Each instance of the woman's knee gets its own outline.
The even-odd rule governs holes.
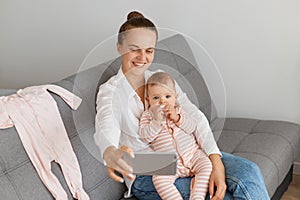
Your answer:
[[[236,179],[244,179],[244,178],[248,180],[252,178],[258,178],[262,176],[260,170],[259,166],[254,162],[245,158],[226,153],[223,153],[223,157],[222,160],[225,168],[226,176],[227,177],[232,177]]]

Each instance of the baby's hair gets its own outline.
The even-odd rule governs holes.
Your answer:
[[[144,15],[137,11],[131,11],[127,16],[127,21],[122,24],[119,30],[118,37],[118,43],[121,45],[125,36],[125,32],[135,28],[146,28],[155,32],[156,34],[156,38],[158,38],[158,32],[153,22],[143,16]]]
[[[147,88],[148,90],[149,86],[160,85],[162,85],[166,87],[175,93],[176,93],[175,84],[175,82],[173,78],[168,73],[164,72],[159,72],[152,74],[147,81]]]

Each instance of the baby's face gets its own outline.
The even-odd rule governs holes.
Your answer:
[[[176,92],[171,89],[165,86],[161,85],[149,85],[148,88],[148,101],[150,105],[150,106],[159,105],[169,105],[173,107],[175,107],[176,99]]]

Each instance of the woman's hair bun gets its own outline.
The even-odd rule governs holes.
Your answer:
[[[127,20],[129,20],[133,18],[144,18],[143,14],[140,14],[142,13],[135,11],[130,12],[127,16]]]

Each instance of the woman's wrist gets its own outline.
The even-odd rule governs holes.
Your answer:
[[[221,163],[222,166],[223,164],[221,158],[222,157],[218,154],[212,154],[210,155],[209,156],[209,157],[213,165],[219,165]]]
[[[105,161],[106,160],[109,155],[110,157],[111,152],[115,151],[116,150],[118,149],[114,146],[108,146],[105,150],[103,154],[103,160]]]

